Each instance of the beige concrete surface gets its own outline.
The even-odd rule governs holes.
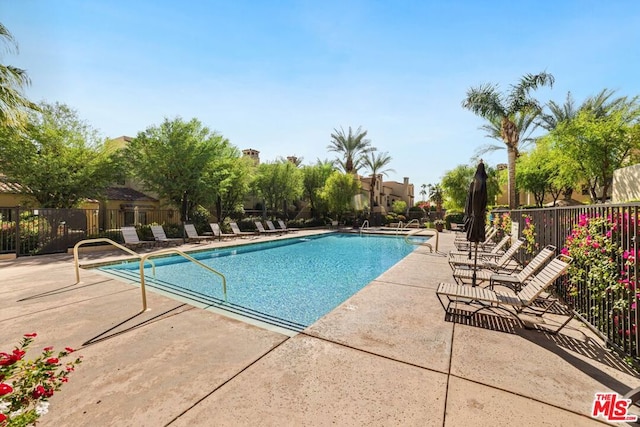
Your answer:
[[[589,417],[595,392],[615,391],[621,394],[640,385],[640,379],[619,357],[607,350],[592,332],[575,320],[558,335],[520,328],[511,318],[483,315],[470,321],[458,316],[446,316],[434,292],[439,282],[453,280],[444,253],[453,247],[453,234],[440,234],[440,254],[422,246],[300,334],[287,334],[224,316],[148,291],[149,311],[141,313],[140,287],[90,270],[81,270],[81,283],[75,284],[73,257],[67,254],[0,261],[0,351],[10,350],[24,333],[37,332],[35,350],[49,345],[76,348],[84,360],[61,391],[51,399],[50,413],[41,418],[41,426],[506,426],[588,426],[605,424]],[[181,246],[181,251],[291,237],[286,235]],[[87,252],[81,255],[83,265],[121,257],[116,252]],[[550,316],[543,320],[550,327],[563,319]]]

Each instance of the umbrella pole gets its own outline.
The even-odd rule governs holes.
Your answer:
[[[474,260],[474,264],[472,278],[472,287],[475,287],[476,285],[476,281],[477,275],[476,277],[477,267],[477,258],[478,242],[475,242]]]

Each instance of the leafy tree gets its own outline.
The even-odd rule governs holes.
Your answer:
[[[499,93],[497,85],[487,84],[469,89],[465,99],[462,103],[463,107],[493,123],[500,120],[500,136],[507,148],[508,160],[508,171],[509,205],[511,209],[516,208],[516,163],[522,131],[516,121],[517,114],[535,114],[542,111],[538,101],[529,96],[529,92],[545,85],[553,86],[554,76],[545,72],[536,75],[528,74],[522,77],[518,84],[514,85],[508,93]]]
[[[335,170],[332,162],[326,161],[322,163],[319,159],[315,165],[305,166],[302,168],[303,176],[303,195],[309,202],[312,215],[314,218],[318,219],[326,204],[322,197],[322,192],[328,178]]]
[[[26,193],[34,197],[42,208],[76,208],[84,199],[103,197],[105,189],[121,176],[123,169],[120,154],[108,149],[100,139],[97,132],[78,117],[77,112],[66,105],[57,103],[53,104],[41,103],[38,107],[38,111],[31,111],[28,115],[27,122],[23,129],[5,127],[0,129],[0,169],[9,177],[22,185]]]
[[[422,185],[421,183],[421,189],[419,193],[421,195],[422,199],[422,201],[426,201],[426,197],[427,191],[426,192],[427,185],[423,183]]]
[[[464,209],[465,204],[468,193],[469,184],[473,179],[475,173],[475,169],[469,165],[459,165],[452,170],[445,173],[440,184],[447,196],[448,201],[447,203],[450,208],[455,209]]]
[[[390,163],[392,159],[387,152],[381,153],[369,152],[368,155],[363,158],[363,164],[371,174],[370,193],[370,207],[373,208],[375,204],[374,201],[375,187],[377,183],[378,175],[387,175],[387,172],[394,171],[393,169],[383,169]]]
[[[177,206],[181,206],[182,220],[186,220],[197,205],[210,203],[215,192],[211,187],[212,175],[216,173],[216,168],[221,168],[225,166],[214,161],[224,155],[230,143],[221,135],[211,131],[198,120],[194,118],[187,122],[178,117],[172,120],[165,118],[161,125],[148,127],[144,132],[140,132],[125,148],[133,172],[141,181],[146,189],[156,192],[161,198],[168,199]]]
[[[640,106],[637,98],[628,99],[624,98],[610,105],[606,114],[602,115],[598,110],[588,109],[581,110],[574,119],[561,123],[550,135],[560,149],[564,150],[577,165],[579,169],[587,180],[590,190],[592,201],[600,200],[605,202],[612,180],[614,170],[626,165],[631,156],[632,150],[640,149],[637,140],[633,138],[635,128],[640,117]],[[601,195],[596,194],[599,186],[602,190]]]
[[[0,64],[0,127],[6,127],[19,128],[23,127],[27,119],[27,113],[31,110],[37,110],[38,106],[27,99],[24,94],[24,88],[30,85],[30,80],[25,70],[9,65]],[[4,25],[0,23],[0,42],[7,45],[7,51],[17,53],[18,49],[18,45],[10,32]]]
[[[476,169],[469,165],[460,165],[452,170],[445,173],[440,184],[446,197],[445,205],[450,209],[459,210],[463,210],[465,206],[466,200],[468,195],[469,185],[473,179]],[[500,192],[499,172],[494,167],[486,166],[487,178],[487,186],[488,200],[492,202]]]
[[[391,208],[393,212],[400,215],[406,213],[407,209],[407,204],[405,201],[401,200],[395,200],[392,204]]]
[[[258,166],[256,177],[253,185],[259,196],[264,199],[266,208],[271,212],[275,212],[282,208],[286,216],[287,214],[286,203],[296,200],[302,196],[303,190],[303,174],[301,170],[297,168],[295,164],[285,160],[272,163],[263,163]]]
[[[342,173],[338,171],[334,171],[327,180],[322,194],[328,205],[330,211],[336,214],[339,221],[345,213],[353,210],[354,202],[354,197],[360,192],[360,183],[354,174],[346,173]]]
[[[241,156],[236,147],[230,146],[223,148],[220,157],[213,160],[213,167],[207,169],[204,179],[213,199],[214,209],[218,221],[222,222],[226,217],[243,210],[243,205],[246,195],[250,193],[251,184],[254,178],[256,168],[254,162],[251,158],[245,156]]]
[[[536,206],[543,207],[544,199],[556,170],[550,167],[549,163],[545,162],[547,153],[540,150],[534,150],[529,153],[523,153],[519,158],[517,163],[518,167],[517,174],[519,184],[522,189],[529,191],[534,195]]]
[[[344,159],[338,158],[337,162],[342,168],[345,173],[357,173],[360,168],[363,164],[365,157],[368,153],[377,150],[371,144],[370,140],[366,139],[367,131],[362,131],[361,126],[353,133],[350,126],[346,135],[342,128],[339,130],[334,129],[334,133],[331,134],[331,143],[327,148],[342,155]]]

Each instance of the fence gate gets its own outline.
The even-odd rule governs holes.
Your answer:
[[[67,252],[67,248],[72,247],[79,241],[85,238],[97,225],[97,211],[81,209],[50,209],[46,208],[28,209],[17,207],[4,208],[0,207],[0,253],[14,253],[18,256],[23,256]]]

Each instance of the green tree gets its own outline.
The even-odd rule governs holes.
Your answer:
[[[371,144],[370,140],[366,139],[367,131],[363,131],[360,126],[354,133],[350,126],[346,135],[342,128],[339,130],[334,129],[334,133],[331,134],[331,144],[327,147],[329,151],[333,151],[342,155],[342,158],[338,157],[337,162],[345,173],[357,173],[360,168],[363,164],[365,157],[368,153],[377,150]]]
[[[325,205],[324,201],[322,197],[322,192],[329,176],[333,173],[335,169],[332,162],[328,161],[321,162],[319,159],[315,165],[305,166],[302,168],[303,176],[303,187],[304,191],[303,195],[309,202],[312,215],[315,219],[319,219]]]
[[[146,189],[156,192],[161,198],[167,199],[177,206],[181,207],[182,220],[186,220],[196,206],[209,204],[215,192],[210,185],[211,177],[215,172],[216,164],[214,160],[223,156],[230,143],[222,135],[211,131],[198,120],[194,118],[187,122],[178,117],[172,120],[165,118],[161,124],[148,127],[144,132],[140,132],[126,147],[126,155],[130,164],[130,169],[143,184]],[[218,163],[218,167],[224,167]]]
[[[274,213],[281,209],[288,218],[288,213],[285,205],[300,198],[303,192],[303,174],[301,170],[297,168],[295,164],[286,160],[281,160],[273,163],[263,163],[259,165],[253,185],[258,195],[263,198],[267,210]]]
[[[459,165],[452,170],[446,172],[443,176],[441,183],[443,189],[447,196],[447,204],[450,208],[463,210],[464,208],[469,188],[469,184],[473,179],[476,170],[471,165]]]
[[[221,155],[213,160],[213,167],[206,169],[206,173],[204,179],[210,195],[214,199],[208,203],[213,203],[217,220],[221,222],[227,217],[238,212],[242,212],[244,200],[250,192],[252,182],[254,178],[256,168],[254,161],[250,158],[245,156],[241,156],[239,150],[235,147],[229,145],[221,150]]]
[[[334,171],[327,180],[322,194],[328,205],[330,211],[336,214],[338,220],[342,220],[345,213],[353,211],[354,207],[354,198],[360,191],[360,182],[353,174]]]
[[[498,91],[498,86],[490,84],[482,85],[468,90],[462,106],[492,123],[500,120],[500,136],[507,148],[508,162],[508,169],[509,205],[511,209],[516,208],[516,161],[518,154],[520,138],[522,131],[518,126],[516,118],[519,113],[534,114],[541,111],[541,107],[537,101],[529,95],[530,91],[546,85],[553,86],[554,76],[545,72],[536,75],[528,74],[522,77],[518,84],[514,85],[508,93],[502,93]]]
[[[53,104],[41,103],[38,107],[38,111],[31,111],[28,115],[27,122],[23,129],[5,127],[0,129],[0,168],[7,176],[21,184],[25,192],[34,197],[42,208],[76,208],[84,199],[102,197],[107,187],[118,180],[123,170],[120,154],[109,150],[100,139],[98,133],[78,117],[77,112],[66,105],[57,103]]]
[[[396,200],[392,202],[391,210],[395,213],[401,215],[406,213],[407,211],[407,204],[405,201],[401,200]]]
[[[370,191],[370,208],[372,209],[376,204],[374,198],[376,184],[379,175],[387,175],[388,172],[395,171],[392,169],[384,169],[391,161],[392,159],[387,152],[381,153],[370,152],[368,155],[363,158],[363,164],[371,174]]]
[[[31,110],[37,110],[38,106],[27,99],[24,94],[24,88],[30,85],[30,79],[26,71],[15,66],[0,64],[0,127],[6,127],[19,128],[23,127],[27,119],[27,113]],[[0,43],[5,44],[8,52],[18,52],[18,46],[13,36],[5,26],[0,23]]]
[[[640,106],[637,98],[623,99],[610,105],[606,114],[602,115],[597,110],[589,109],[582,109],[574,119],[561,123],[550,135],[559,148],[565,151],[577,165],[583,176],[588,181],[591,197],[594,202],[599,199],[603,202],[606,200],[612,180],[614,170],[627,165],[633,150],[640,149],[638,142],[633,136],[640,117]],[[601,188],[601,195],[597,194],[597,188]]]

